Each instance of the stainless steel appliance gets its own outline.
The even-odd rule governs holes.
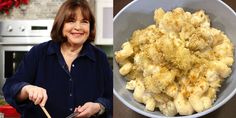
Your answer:
[[[52,39],[50,37],[50,32],[53,24],[53,20],[7,20],[5,21],[0,21],[0,83],[1,89],[6,79],[12,76],[15,72],[26,52],[27,53],[33,46],[33,45],[41,43]],[[2,91],[0,89],[0,95],[2,95]]]

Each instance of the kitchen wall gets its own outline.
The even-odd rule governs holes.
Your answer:
[[[18,20],[27,19],[31,20],[36,19],[54,19],[55,16],[60,6],[65,0],[29,0],[29,4],[25,5],[21,5],[20,7],[11,9],[9,16],[4,13],[5,14],[0,14],[0,20]],[[110,45],[104,45],[100,44],[98,47],[104,50],[104,51],[108,56],[111,61],[113,54],[113,47]],[[96,18],[95,5],[95,0],[88,0],[88,1],[95,16]]]
[[[21,5],[20,7],[11,9],[9,16],[4,13],[5,14],[0,14],[0,20],[18,19],[53,19],[55,16],[60,6],[65,0],[33,0],[29,0],[29,4],[25,5]],[[95,5],[95,0],[88,0],[89,4],[90,4],[93,11],[94,11]]]

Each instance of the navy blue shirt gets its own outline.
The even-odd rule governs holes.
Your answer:
[[[7,102],[14,107],[21,113],[21,117],[28,118],[42,118],[46,117],[39,105],[34,105],[32,101],[27,100],[22,102],[17,102],[15,98],[20,91],[23,86],[30,84],[38,86],[46,89],[48,97],[45,107],[48,111],[52,118],[64,118],[74,112],[75,107],[81,106],[87,102],[96,102],[100,103],[105,107],[106,111],[104,116],[106,117],[111,116],[112,112],[112,90],[113,86],[112,77],[112,71],[109,65],[106,55],[100,50],[89,43],[85,43],[82,48],[79,55],[72,63],[70,73],[68,70],[64,59],[60,51],[60,44],[49,41],[44,43],[34,46],[25,56],[20,65],[16,73],[12,77],[7,79],[5,84],[3,88],[4,96]]]

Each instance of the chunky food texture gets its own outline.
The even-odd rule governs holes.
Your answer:
[[[216,94],[219,90],[223,81],[231,74],[231,67],[234,61],[233,56],[233,45],[225,34],[221,31],[212,27],[211,27],[209,18],[202,9],[194,13],[187,12],[180,8],[176,8],[171,11],[165,11],[161,8],[155,10],[154,15],[155,24],[153,24],[144,29],[139,29],[133,32],[133,33],[129,40],[123,44],[121,50],[115,52],[115,58],[120,67],[119,71],[121,75],[126,76],[127,80],[126,89],[133,91],[133,96],[136,101],[145,104],[145,108],[150,111],[154,111],[157,107],[165,116],[186,115],[190,115],[196,112],[201,112],[210,108],[213,104],[217,97]]]

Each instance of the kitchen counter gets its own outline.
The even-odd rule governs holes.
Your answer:
[[[236,105],[236,94],[233,98],[221,107],[213,112],[201,118],[235,118],[236,114],[236,109],[235,111]],[[144,116],[137,113],[133,111],[127,107],[122,103],[114,96],[113,99],[114,104],[113,109],[113,117],[116,118],[148,118]],[[132,1],[133,0],[114,0],[114,16],[126,5]],[[223,1],[236,11],[236,1],[234,0],[223,0]]]

